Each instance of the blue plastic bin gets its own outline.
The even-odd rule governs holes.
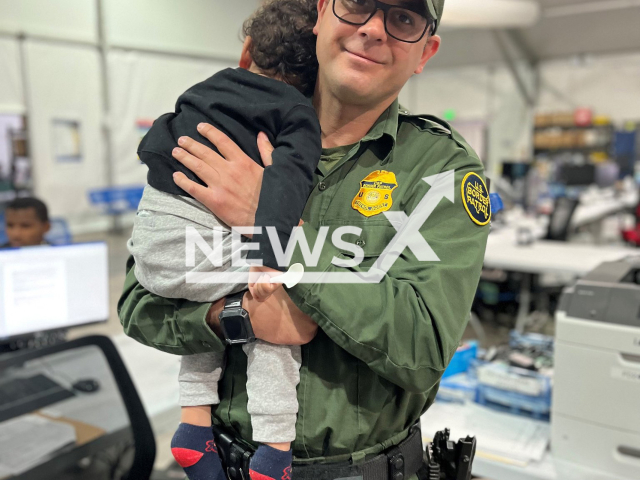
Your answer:
[[[471,361],[477,357],[478,345],[477,341],[470,341],[458,348],[442,377],[443,379],[460,373],[466,372],[469,368]]]
[[[121,214],[130,211],[136,211],[142,197],[144,186],[128,186],[124,187],[116,187],[90,190],[88,193],[90,202],[95,205],[103,208],[103,212],[107,214]]]

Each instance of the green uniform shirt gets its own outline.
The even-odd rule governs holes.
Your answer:
[[[371,200],[391,192],[390,212],[404,212],[409,216],[432,187],[422,178],[455,170],[453,200],[443,197],[418,231],[440,261],[418,261],[412,250],[406,247],[379,283],[342,284],[302,283],[288,290],[293,301],[320,326],[316,339],[302,348],[301,380],[298,389],[299,408],[296,439],[292,447],[297,461],[341,461],[351,457],[356,461],[399,442],[433,402],[442,374],[455,351],[465,329],[482,266],[489,226],[472,220],[471,199],[463,200],[468,174],[476,173],[476,188],[483,177],[483,164],[463,139],[445,123],[430,116],[409,116],[394,102],[363,139],[329,169],[321,161],[316,172],[317,183],[305,208],[303,229],[312,249],[321,227],[329,227],[328,240],[336,228],[347,225],[361,227],[362,235],[344,238],[364,249],[364,259],[358,267],[348,268],[332,265],[332,257],[349,258],[348,250],[340,250],[330,241],[325,242],[317,267],[305,271],[327,272],[367,271],[397,232],[382,211],[368,217],[352,206],[366,177],[380,169],[395,174],[395,189],[373,189]],[[136,280],[130,258],[125,286],[118,308],[125,333],[145,344],[173,354],[183,355],[225,349],[225,345],[208,327],[205,320],[210,305],[158,297],[147,292]],[[238,346],[228,350],[227,366],[219,387],[221,403],[214,411],[214,418],[248,441],[252,438],[250,418],[246,409],[246,356]],[[291,263],[304,261],[300,250],[296,247]],[[381,184],[391,184],[388,173]]]
[[[352,145],[329,148],[323,148],[321,157],[320,162],[319,171],[324,175],[331,171],[331,170],[356,144]]]

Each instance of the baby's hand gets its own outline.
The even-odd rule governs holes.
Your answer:
[[[249,290],[254,298],[259,302],[265,302],[277,289],[282,287],[282,283],[270,283],[270,278],[283,274],[280,271],[266,267],[250,266],[249,284]]]

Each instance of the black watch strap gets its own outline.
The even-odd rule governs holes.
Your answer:
[[[248,290],[244,290],[227,296],[225,302],[224,309],[233,308],[242,308],[242,302],[245,294]]]

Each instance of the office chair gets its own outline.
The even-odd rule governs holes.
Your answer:
[[[571,220],[579,203],[578,199],[563,197],[556,198],[554,209],[550,217],[548,229],[545,239],[548,240],[563,241],[567,241],[570,229]]]
[[[132,380],[115,346],[107,336],[88,336],[64,343],[43,348],[7,354],[0,356],[0,375],[10,376],[11,372],[29,371],[32,365],[42,366],[45,374],[50,372],[70,383],[73,379],[69,377],[69,371],[61,370],[57,374],[53,369],[50,359],[63,357],[67,354],[73,355],[73,351],[96,346],[104,357],[103,370],[109,369],[118,392],[108,390],[105,383],[103,395],[119,393],[130,424],[119,427],[112,432],[106,432],[85,444],[60,451],[60,453],[14,478],[22,480],[60,479],[63,472],[84,458],[101,452],[108,447],[121,444],[133,438],[135,452],[130,467],[118,480],[148,480],[151,475],[156,453],[155,439],[150,423]],[[100,391],[87,394],[85,390],[76,395],[101,395]]]

